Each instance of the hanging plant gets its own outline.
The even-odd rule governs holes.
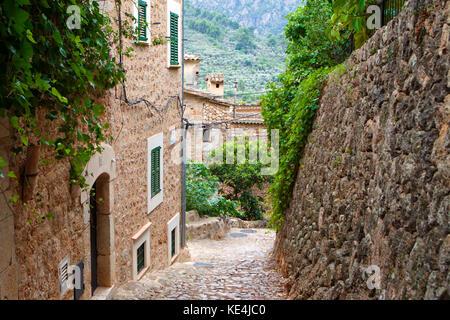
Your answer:
[[[1,36],[0,49],[0,117],[7,117],[15,132],[13,154],[17,155],[32,146],[40,146],[51,151],[52,157],[40,161],[40,166],[55,160],[67,159],[71,162],[70,182],[85,187],[85,180],[81,173],[92,155],[101,151],[100,143],[107,140],[106,130],[110,127],[102,118],[106,107],[95,102],[105,91],[126,80],[118,56],[130,54],[130,49],[126,49],[122,52],[121,37],[133,37],[132,23],[124,21],[120,32],[111,26],[112,19],[103,13],[97,1],[81,0],[5,0],[0,5],[0,32]],[[44,119],[56,127],[57,135],[48,136],[40,126]],[[0,168],[7,165],[5,159],[0,158]],[[116,9],[120,8],[121,0],[115,0]]]

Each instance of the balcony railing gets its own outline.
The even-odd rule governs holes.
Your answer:
[[[401,9],[402,10],[406,0],[383,0],[382,3],[382,23],[383,27],[385,25],[400,13]]]

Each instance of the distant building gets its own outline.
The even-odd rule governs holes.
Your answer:
[[[224,99],[224,91],[225,77],[223,73],[211,73],[206,76],[207,90],[198,89],[198,82],[195,86],[187,79],[195,79],[199,69],[201,58],[190,55],[185,55],[185,66],[188,65],[185,69],[185,81],[184,96],[186,107],[184,117],[188,120],[191,125],[188,131],[188,159],[200,162],[204,160],[204,153],[216,148],[228,139],[227,134],[232,136],[239,135],[247,135],[252,139],[260,135],[265,135],[264,129],[265,129],[263,118],[262,118],[260,105],[240,105],[228,100]],[[220,130],[221,134],[213,134]]]
[[[223,97],[224,95],[224,86],[225,78],[223,73],[211,73],[206,76],[205,80],[207,83],[207,90],[212,93],[218,96],[219,97]]]

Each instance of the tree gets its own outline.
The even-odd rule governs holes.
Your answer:
[[[254,34],[249,28],[241,27],[236,31],[234,38],[236,42],[236,47],[235,45],[236,50],[242,51],[246,53],[249,53],[251,49],[257,48],[254,42]]]
[[[186,179],[186,206],[187,210],[197,210],[200,215],[219,216],[223,217],[228,216],[242,217],[245,215],[237,209],[238,203],[217,195],[218,191],[219,179],[211,173],[210,169],[204,164],[191,164],[187,166]]]
[[[131,24],[124,21],[122,33],[112,28],[110,18],[102,14],[98,3],[87,0],[72,1],[48,0],[4,0],[0,6],[0,32],[2,39],[0,46],[0,117],[8,117],[16,133],[14,153],[18,154],[25,148],[33,145],[40,145],[52,150],[54,159],[69,159],[72,165],[70,182],[82,184],[83,179],[80,175],[89,158],[96,152],[101,150],[100,143],[106,140],[105,131],[109,126],[100,119],[104,112],[104,106],[94,102],[105,90],[125,81],[125,76],[112,48],[118,44],[120,37],[133,34]],[[56,124],[58,137],[48,137],[40,127],[43,118]],[[80,28],[70,28],[71,23],[78,18],[73,16],[78,10]],[[118,54],[122,55],[121,46],[116,46]]]
[[[236,142],[230,142],[224,143],[221,147],[225,157],[223,163],[210,165],[210,169],[212,174],[217,177],[220,182],[224,186],[220,189],[220,193],[226,198],[238,202],[245,215],[245,219],[250,220],[260,220],[264,218],[265,209],[262,203],[264,200],[262,197],[253,195],[252,190],[255,187],[263,189],[265,183],[272,180],[270,176],[264,176],[261,174],[262,164],[259,160],[255,163],[250,163],[248,155],[251,147],[258,150],[259,146],[258,141],[250,142],[245,138],[245,144],[242,146],[245,151],[245,160],[238,164],[238,152],[239,144]],[[234,164],[227,164],[226,161],[227,148],[234,150]],[[215,156],[217,151],[213,151],[211,156]]]

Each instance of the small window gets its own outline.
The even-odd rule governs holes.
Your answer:
[[[216,84],[216,88],[219,88],[220,86],[220,84]]]
[[[160,157],[161,147],[155,147],[151,152],[151,194],[152,198],[158,194],[161,190],[160,181]]]
[[[210,142],[211,140],[211,130],[210,128],[206,128],[204,129],[203,130],[203,142]]]
[[[176,228],[174,228],[171,233],[171,257],[173,258],[175,256],[176,252]]]
[[[148,24],[147,17],[147,2],[145,1],[139,0],[138,3],[138,32],[138,37],[139,41],[146,41],[148,40],[147,31],[147,22]]]
[[[150,265],[150,230],[151,222],[147,222],[138,232],[132,236],[133,243],[132,252],[132,275],[133,280],[137,280],[145,274],[146,269],[148,269]]]
[[[145,265],[145,241],[137,250],[137,272],[138,274],[144,269]]]
[[[167,233],[168,239],[167,243],[168,255],[168,261],[169,265],[173,263],[178,255],[180,251],[180,236],[179,234],[180,216],[178,212],[168,223],[167,226]]]

